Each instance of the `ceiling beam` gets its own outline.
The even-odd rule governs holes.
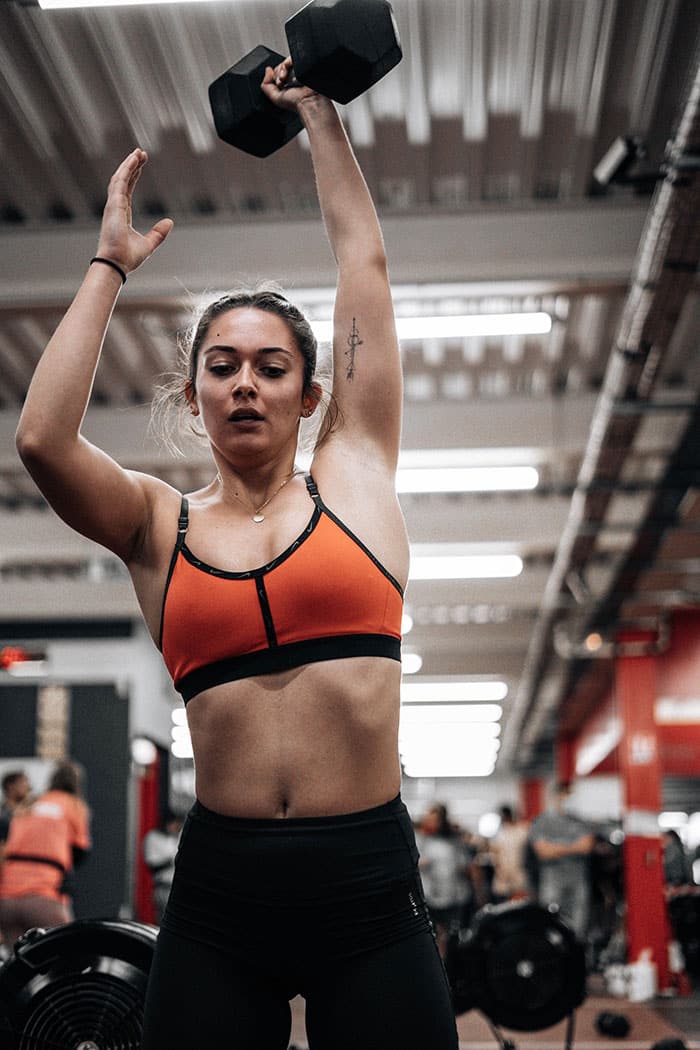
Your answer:
[[[521,209],[501,206],[475,212],[435,215],[385,215],[382,221],[393,283],[510,281],[577,282],[625,279],[630,273],[646,212],[644,203],[603,201],[570,207],[551,205]],[[275,278],[290,288],[327,286],[334,280],[334,264],[320,220],[227,222],[221,221],[179,222],[165,244],[126,284],[122,300],[150,298],[185,301],[190,293],[227,288],[241,279]],[[96,225],[3,230],[0,234],[0,306],[26,306],[69,301],[78,287],[98,240]],[[135,224],[140,228],[150,224],[136,217]]]

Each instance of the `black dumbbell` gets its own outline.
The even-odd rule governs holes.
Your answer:
[[[393,68],[402,57],[398,32],[389,0],[311,0],[284,24],[296,82],[305,84],[327,97],[344,104],[359,96]],[[214,81],[209,88],[209,97],[217,133],[224,141],[258,157],[265,157],[281,147],[301,130],[302,123],[294,112],[284,110],[270,103],[260,88],[266,65],[278,65],[285,57],[260,44]]]

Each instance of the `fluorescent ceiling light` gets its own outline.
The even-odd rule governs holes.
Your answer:
[[[502,467],[473,467],[399,468],[397,474],[396,489],[398,493],[441,492],[516,491],[535,489],[539,481],[538,471],[532,466]]]
[[[405,758],[422,756],[471,757],[469,758],[495,757],[501,746],[498,736],[489,736],[485,732],[475,733],[476,729],[488,730],[494,728],[498,730],[499,726],[484,725],[480,726],[444,726],[422,727],[422,732],[420,736],[413,734],[400,741],[399,751]]]
[[[487,777],[493,773],[495,766],[495,762],[484,762],[465,760],[446,762],[438,760],[431,762],[413,762],[404,764],[404,774],[411,778],[436,778],[449,777],[453,778],[470,777]]]
[[[441,735],[432,734],[420,739],[416,738],[400,741],[399,751],[404,761],[432,758],[483,760],[494,760],[500,748],[500,741],[496,738],[466,736],[452,740],[443,730]]]
[[[409,576],[410,580],[505,578],[519,576],[523,569],[523,561],[518,555],[512,554],[471,555],[449,554],[419,554],[419,545],[412,546]]]
[[[40,7],[47,10],[58,9],[76,8],[97,7],[128,6],[159,3],[184,3],[211,2],[211,0],[37,0]]]
[[[455,702],[488,701],[499,701],[505,699],[508,693],[507,683],[500,680],[474,681],[442,681],[438,680],[424,680],[401,684],[401,703],[451,701]]]
[[[676,811],[660,812],[658,819],[659,826],[663,829],[676,829],[688,823],[689,818],[687,812]]]
[[[543,312],[525,312],[521,313],[477,314],[472,315],[396,317],[396,330],[399,341],[408,340],[463,338],[473,336],[481,337],[507,335],[546,334],[551,331],[552,323],[551,316]],[[318,342],[331,342],[333,335],[333,320],[317,320],[310,323]]]
[[[193,758],[193,753],[192,746],[190,741],[174,741],[171,745],[170,750],[174,757],[181,758]]]
[[[542,449],[526,446],[507,446],[490,448],[467,448],[461,447],[404,449],[400,450],[398,464],[400,468],[476,467],[495,466],[535,466],[543,460]]]
[[[421,670],[423,661],[421,656],[417,653],[403,653],[401,661],[403,674],[414,674]]]
[[[436,726],[415,726],[401,729],[399,735],[399,752],[404,759],[423,757],[427,755],[480,758],[494,758],[500,749],[500,740],[497,734],[500,729],[499,724],[474,724],[468,727],[458,724],[454,725],[446,724]]]
[[[491,703],[434,703],[418,704],[401,704],[400,718],[402,726],[417,725],[423,725],[435,723],[470,723],[496,725],[502,716],[502,705]]]
[[[21,660],[10,665],[6,669],[9,674],[16,677],[41,677],[46,676],[47,672],[46,660]]]

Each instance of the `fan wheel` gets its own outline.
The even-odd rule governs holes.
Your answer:
[[[446,964],[457,1014],[477,1007],[491,1022],[516,1030],[533,1031],[549,1027],[562,1019],[584,1000],[586,975],[584,950],[569,927],[552,911],[526,901],[495,906],[487,906],[478,913],[466,934],[449,945]]]
[[[149,969],[155,944],[155,929],[137,923],[110,921],[75,922],[49,931],[31,930],[17,942],[13,956],[0,970],[0,1030],[8,1033],[10,1042],[4,1040],[1,1045],[11,1050],[139,1050],[143,1031],[143,1010]]]

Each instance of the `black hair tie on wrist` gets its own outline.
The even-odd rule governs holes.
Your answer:
[[[126,272],[118,264],[111,260],[103,257],[93,257],[90,261],[90,265],[96,262],[104,264],[114,269],[120,276],[122,281],[122,285],[126,284],[127,277]]]

